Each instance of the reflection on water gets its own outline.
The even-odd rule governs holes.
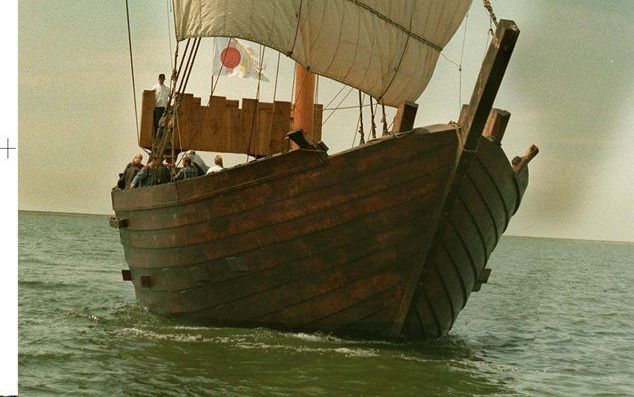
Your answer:
[[[634,391],[632,327],[634,316],[625,302],[634,300],[628,286],[634,282],[634,273],[627,262],[634,252],[633,245],[510,238],[503,239],[490,264],[494,271],[489,284],[472,297],[450,336],[434,342],[405,344],[348,340],[320,334],[286,333],[260,329],[211,328],[179,325],[171,320],[151,315],[136,304],[131,285],[120,281],[120,270],[125,264],[117,233],[108,226],[106,218],[20,213],[19,257],[20,393],[24,395],[186,395],[417,395],[592,395],[602,391],[620,395]]]

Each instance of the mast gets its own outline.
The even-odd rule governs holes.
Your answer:
[[[302,129],[308,136],[313,137],[314,108],[315,74],[310,72],[300,64],[296,62],[295,69],[295,87],[294,100],[295,102],[293,114],[293,129]]]

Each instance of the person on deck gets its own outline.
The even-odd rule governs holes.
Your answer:
[[[182,180],[183,179],[187,179],[199,176],[199,171],[192,164],[191,158],[187,157],[187,156],[183,158],[183,168],[178,172],[174,178],[174,181]]]
[[[144,166],[141,164],[143,157],[139,152],[133,157],[132,162],[128,163],[124,171],[121,175],[118,185],[119,189],[129,189],[133,179],[137,174]]]
[[[207,174],[217,172],[224,170],[222,157],[219,154],[215,156],[214,161],[214,165],[209,168],[207,172]]]
[[[153,156],[145,167],[137,173],[130,185],[131,188],[150,186],[157,185],[170,182],[171,178],[169,169],[166,166],[162,164],[162,158]]]
[[[166,108],[168,104],[170,91],[169,87],[164,84],[165,80],[165,74],[159,74],[158,79],[158,83],[151,89],[155,91],[155,104],[153,116],[154,122],[154,132],[155,137],[159,129],[159,122],[164,113]]]
[[[195,151],[191,150],[187,153],[187,157],[189,157],[190,158],[192,162],[192,166],[197,169],[198,173],[198,177],[206,174],[209,168],[204,161]]]

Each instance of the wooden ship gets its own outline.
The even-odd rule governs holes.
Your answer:
[[[470,6],[470,0],[435,2],[427,12],[406,10],[427,2],[415,1],[363,1],[322,2],[312,1],[276,1],[276,7],[297,7],[285,13],[262,13],[256,27],[244,32],[231,30],[242,21],[237,8],[222,10],[226,2],[175,0],[174,7],[177,40],[188,42],[174,81],[170,106],[160,123],[164,131],[155,138],[152,119],[154,92],[144,92],[139,145],[160,154],[190,149],[251,154],[258,159],[213,174],[157,186],[112,192],[114,215],[109,222],[118,229],[129,269],[122,270],[124,280],[132,281],[138,301],[151,312],[180,320],[217,326],[258,327],[307,332],[316,331],[354,337],[403,340],[439,337],[448,333],[468,299],[490,276],[486,263],[518,207],[528,183],[528,163],[538,150],[534,146],[510,163],[500,145],[510,114],[492,106],[520,30],[513,21],[500,19],[486,55],[469,104],[464,106],[457,122],[414,128],[415,100],[428,83],[440,50],[454,34]],[[294,104],[243,99],[241,103],[212,95],[206,105],[185,91],[188,64],[203,36],[244,38],[281,51],[297,61]],[[336,79],[368,93],[383,105],[399,107],[392,130],[351,149],[331,155],[321,139],[321,105],[313,104],[314,72]],[[320,35],[309,35],[314,15],[332,17],[333,10],[320,14],[319,9],[337,3],[346,8],[344,19],[353,11],[393,34],[381,33],[378,44],[401,43],[388,60],[377,60],[376,73],[386,73],[392,79],[369,79],[362,76],[343,77],[322,65],[333,65],[333,59],[306,61],[333,53],[315,44]],[[268,26],[269,34],[259,38],[255,33],[268,18],[286,18]],[[407,70],[402,76],[385,66],[385,62]],[[339,64],[339,69],[351,69],[358,57]],[[394,12],[394,3],[403,4],[404,12]]]

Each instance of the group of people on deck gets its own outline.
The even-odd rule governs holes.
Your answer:
[[[214,159],[214,166],[208,167],[205,163],[194,151],[191,151],[182,158],[183,166],[172,176],[169,164],[164,163],[164,159],[160,156],[151,156],[146,165],[142,165],[143,154],[137,153],[132,160],[126,167],[123,173],[119,174],[119,180],[117,184],[117,188],[122,189],[130,189],[157,185],[180,180],[188,179],[224,170],[223,161],[221,155],[216,155]]]
[[[142,165],[143,156],[138,152],[126,167],[123,173],[119,174],[119,180],[115,188],[122,189],[131,189],[140,187],[151,186],[188,179],[223,170],[223,162],[222,158],[219,154],[215,156],[214,163],[211,167],[207,166],[203,159],[193,151],[189,151],[182,159],[183,167],[178,169],[174,164],[165,164],[163,156],[154,155],[150,157],[146,165]],[[164,113],[169,102],[170,91],[169,87],[165,84],[165,74],[160,74],[158,78],[158,83],[152,88],[155,93],[155,105],[153,115],[154,130],[155,136],[159,131],[159,122]]]

